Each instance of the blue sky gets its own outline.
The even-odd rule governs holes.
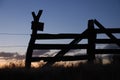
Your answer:
[[[105,27],[111,27],[109,28],[116,27],[120,27],[120,1],[118,0],[0,0],[0,33],[5,33],[26,34],[30,34],[31,32],[31,22],[33,19],[31,13],[33,11],[38,12],[41,8],[43,11],[41,18],[40,22],[41,21],[45,23],[44,30],[45,33],[82,33],[87,27],[87,21],[90,19],[96,19],[102,23]],[[29,35],[0,35],[0,46],[17,45],[23,45],[27,46],[29,41],[30,37]],[[26,52],[26,47],[0,47],[0,53],[1,51],[14,52],[18,52],[22,54]]]

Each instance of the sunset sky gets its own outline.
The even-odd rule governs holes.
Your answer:
[[[105,27],[113,28],[115,27],[119,27],[120,29],[120,0],[0,0],[0,52],[17,52],[21,54],[25,54],[28,43],[30,39],[31,29],[31,22],[33,19],[31,13],[33,11],[37,12],[36,13],[40,10],[43,10],[43,13],[41,17],[40,21],[45,23],[44,30],[42,33],[82,33],[87,27],[87,23],[89,19],[96,19],[102,23]],[[11,35],[13,34],[23,34],[21,35]]]

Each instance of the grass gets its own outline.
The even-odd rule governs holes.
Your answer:
[[[120,80],[120,64],[105,64],[107,65],[99,64],[93,64],[81,63],[76,66],[53,66],[45,68],[32,68],[28,70],[23,67],[14,66],[1,68],[0,71],[0,80]]]

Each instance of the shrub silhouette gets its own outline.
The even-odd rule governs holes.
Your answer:
[[[112,62],[113,64],[118,63],[120,63],[120,55],[118,54],[114,55],[112,57]]]

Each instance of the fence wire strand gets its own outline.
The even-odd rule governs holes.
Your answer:
[[[17,33],[0,33],[0,35],[31,35],[29,34],[25,33],[27,34]]]

